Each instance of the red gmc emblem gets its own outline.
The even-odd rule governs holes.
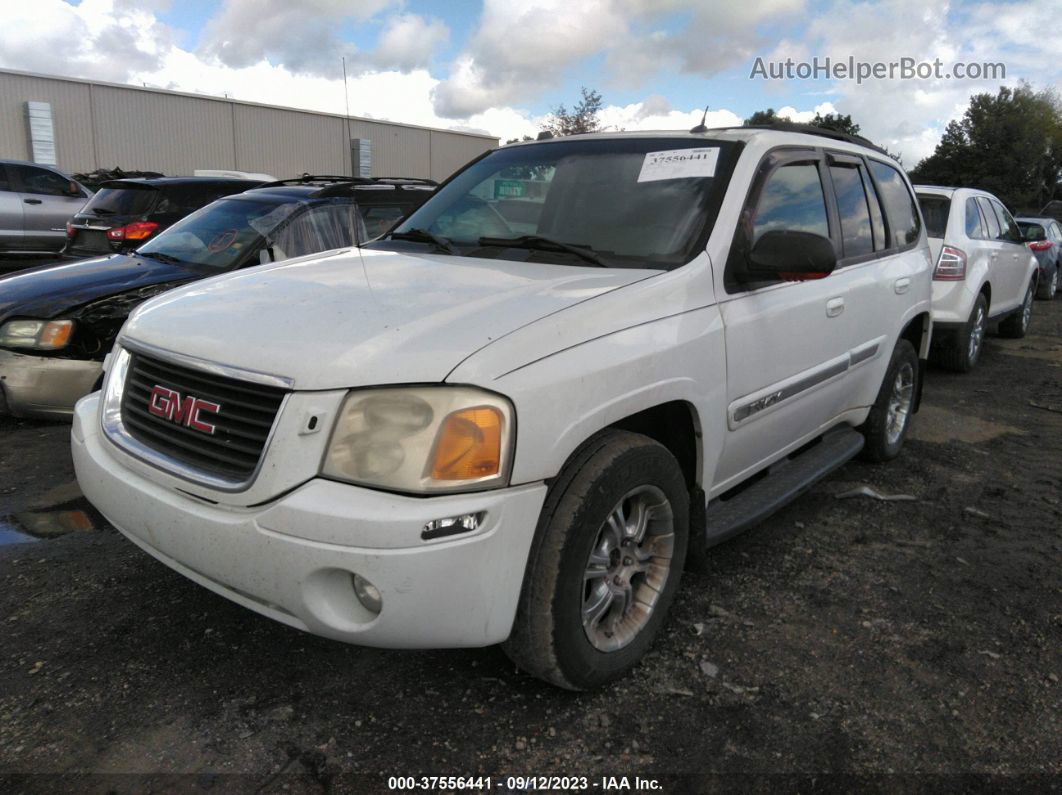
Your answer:
[[[178,392],[156,384],[152,389],[148,402],[148,410],[153,415],[195,430],[211,434],[215,434],[215,426],[200,419],[202,412],[217,413],[222,409],[219,404],[189,395],[183,396]]]

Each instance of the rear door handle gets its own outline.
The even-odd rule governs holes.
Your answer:
[[[894,283],[894,290],[896,294],[904,294],[909,290],[911,281],[910,278],[905,277],[896,280]]]
[[[32,205],[38,205],[42,204],[42,200],[36,199],[24,199],[24,203]]]
[[[827,300],[826,307],[826,311],[827,317],[836,317],[843,313],[845,306],[844,298],[840,297]]]

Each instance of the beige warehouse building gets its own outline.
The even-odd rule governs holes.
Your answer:
[[[497,137],[246,102],[225,98],[5,70],[0,70],[0,158],[48,163],[72,174],[104,168],[159,171],[169,175],[191,175],[196,168],[265,172],[283,179],[304,173],[373,176],[404,176],[443,180],[461,166],[499,143]]]

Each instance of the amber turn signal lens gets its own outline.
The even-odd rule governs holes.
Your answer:
[[[73,322],[68,320],[63,321],[52,321],[47,323],[38,335],[38,347],[45,349],[52,350],[65,347],[69,341],[73,326]]]
[[[498,474],[501,467],[501,441],[504,419],[502,414],[497,408],[483,406],[454,412],[444,420],[437,437],[431,465],[431,479],[443,481],[457,481],[478,479]]]

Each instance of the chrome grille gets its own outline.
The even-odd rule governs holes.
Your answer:
[[[262,385],[192,368],[133,352],[121,404],[122,421],[128,434],[144,445],[203,472],[228,480],[245,480],[255,473],[286,390],[281,388]],[[209,423],[214,429],[213,433],[205,432],[178,421],[157,415],[149,410],[152,391],[157,387],[177,393],[184,399],[191,396],[217,404],[220,408],[209,413]]]

